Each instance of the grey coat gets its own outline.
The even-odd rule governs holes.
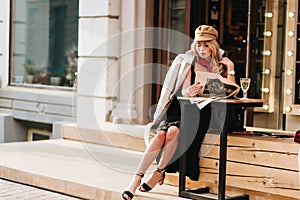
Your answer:
[[[174,60],[171,66],[166,75],[158,103],[154,116],[152,124],[157,124],[161,121],[163,116],[167,110],[168,106],[180,88],[183,83],[185,79],[185,78],[190,70],[194,57],[190,50],[187,53],[183,54],[178,54]]]

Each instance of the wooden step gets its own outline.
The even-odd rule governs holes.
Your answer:
[[[107,123],[107,125],[103,125],[100,130],[96,130],[81,128],[74,124],[62,124],[62,137],[65,139],[94,144],[97,144],[114,147],[128,149],[138,151],[144,151],[146,148],[145,141],[143,137],[143,130],[144,132],[143,126],[139,126],[139,129],[137,126],[131,125]],[[138,132],[134,134],[133,132]]]
[[[293,138],[280,138],[256,136],[229,135],[228,140],[227,159],[226,194],[230,196],[241,194],[250,194],[250,199],[277,199],[284,200],[299,199],[300,195],[300,191],[298,158],[299,144],[293,142]],[[210,187],[212,193],[218,194],[219,142],[219,136],[214,134],[207,134],[201,150],[200,169],[200,177],[199,181],[192,181],[187,178],[187,188]],[[178,175],[168,174],[166,181],[172,185],[178,185]]]

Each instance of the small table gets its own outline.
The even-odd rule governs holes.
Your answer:
[[[239,200],[249,200],[249,195],[243,195],[232,197],[225,197],[226,177],[226,171],[227,149],[227,138],[228,130],[230,119],[230,115],[229,111],[236,108],[245,110],[250,107],[262,107],[264,100],[256,99],[224,99],[220,100],[216,100],[210,103],[210,106],[215,106],[222,107],[225,116],[223,128],[220,134],[220,141],[219,164],[219,171],[218,200],[232,199]],[[202,188],[194,190],[186,190],[186,161],[187,155],[186,150],[180,158],[179,169],[179,196],[194,199],[204,200],[215,199],[215,198],[201,195],[201,193],[208,193],[210,188]],[[187,127],[185,127],[185,122],[187,119],[188,113],[185,111],[191,106],[193,106],[193,109],[198,109],[197,105],[190,103],[189,98],[182,98],[178,97],[181,104],[181,134],[187,134]]]

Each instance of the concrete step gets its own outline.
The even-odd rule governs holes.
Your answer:
[[[48,140],[29,142],[7,143],[0,144],[0,177],[22,183],[69,195],[85,199],[108,200],[121,199],[121,193],[130,181],[141,158],[142,152],[127,150],[123,149],[62,139],[57,140]],[[162,185],[154,188],[151,192],[145,193],[137,191],[135,199],[148,200],[153,200],[186,199],[178,197],[178,188],[170,185]],[[151,172],[156,166],[153,165],[149,171]],[[146,174],[146,179],[149,174]]]

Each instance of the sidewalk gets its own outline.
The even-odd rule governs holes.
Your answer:
[[[15,199],[22,200],[78,200],[78,198],[75,198],[61,194],[44,190],[42,189],[37,188],[14,182],[6,180],[0,179],[0,199],[3,200],[17,200]]]
[[[0,145],[0,177],[22,183],[73,196],[84,199],[107,200],[121,199],[121,193],[129,182],[134,172],[143,153],[110,147],[60,139],[61,140],[47,140],[31,142],[5,143]],[[164,185],[155,187],[151,192],[147,193],[137,192],[135,199],[148,200],[173,200],[185,199],[178,197],[178,188],[173,186]],[[156,166],[151,166],[150,171],[154,170]],[[149,174],[146,174],[146,179]]]

